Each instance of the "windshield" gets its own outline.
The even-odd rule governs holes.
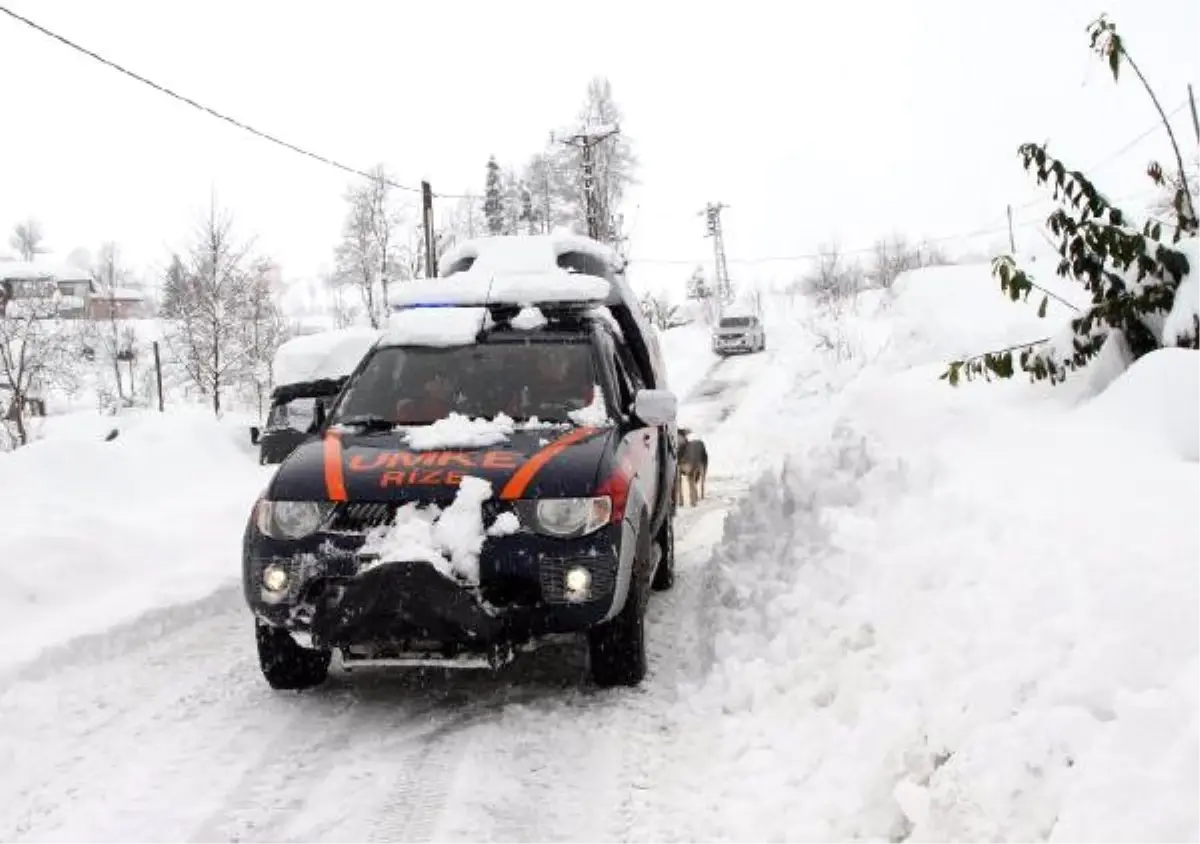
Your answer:
[[[331,422],[335,424],[366,420],[384,421],[398,425],[423,425],[445,417],[451,412],[490,419],[502,413],[518,421],[535,417],[542,421],[570,422],[569,413],[592,404],[597,382],[590,344],[579,341],[541,342],[500,342],[453,348],[384,347],[377,350],[350,385]]]
[[[720,320],[720,327],[725,328],[735,328],[748,327],[752,325],[753,321],[753,317],[731,317]]]
[[[295,398],[288,402],[274,405],[269,412],[266,427],[271,430],[285,428],[291,428],[301,431],[307,431],[314,422],[316,407],[314,398]]]

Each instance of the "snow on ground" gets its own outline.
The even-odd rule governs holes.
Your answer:
[[[685,400],[719,359],[711,350],[710,327],[698,320],[685,325],[659,331],[659,341],[667,370],[668,386],[681,401]]]
[[[45,419],[47,438],[10,453],[0,453],[0,488],[8,493],[0,513],[0,575],[6,586],[0,593],[0,631],[7,642],[0,663],[18,662],[74,636],[97,632],[165,604],[197,599],[237,574],[240,536],[257,493],[264,487],[270,473],[253,459],[246,425],[235,419],[221,424],[200,409],[162,414],[134,411],[115,417],[83,413]],[[104,435],[115,428],[120,433],[107,442]]]
[[[1029,339],[1036,319],[1003,300],[981,265],[913,273],[867,309],[854,357],[818,377],[834,390],[815,402],[804,380],[778,393],[774,416],[759,415],[758,440],[772,442],[780,464],[760,477],[730,516],[711,565],[712,670],[682,692],[679,729],[690,737],[687,755],[665,774],[685,839],[830,840],[855,838],[927,840],[1193,840],[1197,839],[1198,685],[1198,468],[1195,461],[1197,352],[1170,349],[1150,355],[1092,400],[1086,387],[977,383],[953,389],[936,379],[949,355],[986,349],[989,341]],[[812,366],[812,354],[798,343],[775,366],[793,374]]]
[[[334,675],[328,688],[297,696],[271,694],[258,675],[248,617],[236,588],[237,539],[256,488],[255,467],[221,469],[222,500],[212,493],[219,437],[184,436],[210,443],[173,468],[162,450],[135,477],[183,476],[195,491],[177,505],[196,517],[163,520],[183,549],[222,549],[226,588],[180,612],[192,622],[133,626],[124,647],[106,646],[0,685],[0,724],[22,724],[0,742],[9,777],[0,777],[0,839],[139,838],[355,840],[1196,840],[1198,775],[1198,464],[1185,433],[1195,432],[1197,353],[1171,350],[1151,355],[1107,386],[1088,378],[1056,388],[1016,381],[951,388],[937,378],[949,357],[1051,333],[1029,306],[1005,301],[984,265],[914,272],[889,292],[864,295],[836,319],[801,300],[768,302],[766,353],[715,360],[702,324],[664,331],[662,344],[684,423],[709,444],[709,498],[677,515],[677,586],[649,603],[650,675],[641,689],[597,691],[580,684],[586,668],[572,650],[527,655],[499,675],[390,672]],[[57,445],[21,475],[42,505],[5,518],[31,538],[34,514],[63,512],[62,484],[46,479],[68,454],[89,454],[85,468],[114,443]],[[163,483],[132,483],[126,475],[104,487],[99,471],[81,472],[90,501],[133,497],[131,515],[159,513]],[[155,570],[131,524],[118,531],[91,512],[79,535],[120,537],[143,564],[125,575]],[[129,577],[124,588],[137,598],[144,584]]]

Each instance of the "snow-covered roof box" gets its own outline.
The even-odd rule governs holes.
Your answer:
[[[656,337],[624,275],[625,261],[610,248],[591,239],[562,230],[546,235],[498,236],[469,240],[448,252],[438,265],[441,278],[416,281],[393,286],[388,305],[396,311],[422,306],[494,307],[508,304],[519,308],[573,303],[609,309],[651,386],[664,388],[666,375]],[[399,332],[394,312],[391,323]],[[420,318],[408,317],[412,326]],[[480,328],[486,328],[481,316]]]
[[[381,338],[381,332],[376,329],[361,327],[350,327],[296,337],[282,344],[276,352],[273,363],[274,380],[278,387],[301,383],[342,378],[350,374],[369,350]]]
[[[565,303],[607,303],[612,293],[613,287],[606,279],[569,273],[558,268],[550,271],[491,276],[475,270],[447,279],[422,279],[404,283],[388,298],[393,309],[435,305],[454,306],[482,306],[509,304],[521,307],[542,304]]]
[[[518,272],[541,272],[563,269],[603,277],[623,271],[623,261],[612,249],[597,241],[563,230],[546,235],[496,236],[467,240],[447,252],[439,262],[439,275],[446,277],[470,270],[477,270],[498,274]]]

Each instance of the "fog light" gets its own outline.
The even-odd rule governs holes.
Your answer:
[[[585,567],[575,567],[566,571],[564,580],[565,596],[568,601],[577,602],[584,601],[589,597],[591,577],[590,573]]]
[[[283,567],[273,564],[264,568],[262,575],[262,582],[266,589],[273,592],[282,592],[288,585],[289,577],[287,572]]]

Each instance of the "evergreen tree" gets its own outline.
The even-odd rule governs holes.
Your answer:
[[[489,235],[499,235],[504,232],[505,224],[503,188],[500,168],[494,156],[488,159],[485,188],[484,213]]]

